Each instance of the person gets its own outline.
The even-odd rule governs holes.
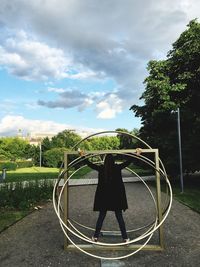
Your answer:
[[[124,183],[123,183],[121,170],[126,167],[131,163],[131,160],[128,160],[122,163],[118,164],[116,163],[112,154],[106,154],[103,164],[98,165],[93,163],[87,159],[84,159],[84,162],[91,168],[98,172],[98,182],[95,194],[93,211],[99,211],[99,215],[96,223],[96,227],[95,232],[92,238],[93,241],[97,242],[99,237],[104,220],[108,211],[114,211],[116,218],[118,222],[122,237],[124,242],[128,242],[130,240],[127,235],[125,223],[123,218],[122,211],[128,210],[128,206],[126,194]],[[84,156],[82,152],[81,156]]]

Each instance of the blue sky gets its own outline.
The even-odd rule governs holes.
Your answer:
[[[198,18],[200,11],[200,3],[196,0],[158,0],[143,0],[139,1],[133,0],[105,0],[101,1],[89,0],[51,0],[47,1],[37,0],[16,0],[12,1],[0,0],[0,88],[1,92],[0,111],[0,136],[15,135],[20,128],[24,134],[37,132],[56,133],[65,129],[74,129],[80,133],[84,131],[89,133],[104,130],[113,130],[117,128],[125,128],[129,130],[140,127],[140,121],[129,109],[132,104],[141,104],[139,99],[144,89],[143,81],[147,74],[146,67],[149,60],[165,58],[167,52],[191,19]]]

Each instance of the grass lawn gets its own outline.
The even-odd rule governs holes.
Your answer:
[[[20,168],[15,171],[7,171],[6,178],[6,182],[17,182],[33,180],[53,179],[54,179],[58,177],[59,169],[55,168],[37,167],[30,167],[28,168]]]
[[[46,172],[53,173],[58,173],[59,171],[59,169],[57,168],[41,167],[29,167],[27,168],[20,168],[14,171],[9,171],[6,173],[48,173]]]
[[[57,178],[59,173],[59,169],[57,168],[37,167],[31,167],[27,168],[20,168],[15,171],[7,171],[6,178],[6,182],[18,182],[36,180],[55,179]],[[76,179],[81,178],[91,170],[87,167],[85,167],[77,172],[74,176],[73,174],[73,179]]]
[[[0,209],[0,232],[7,228],[11,225],[19,220],[31,212],[27,210],[16,211],[14,210]]]
[[[200,213],[200,175],[192,175],[185,178],[184,179],[184,191],[185,192],[181,193],[180,185],[180,181],[178,180],[172,182],[173,195],[175,199],[186,205],[196,211]]]

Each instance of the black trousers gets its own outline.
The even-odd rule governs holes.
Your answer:
[[[118,222],[121,233],[123,239],[127,239],[127,234],[125,224],[122,213],[122,210],[118,210],[114,211]],[[98,238],[103,224],[103,222],[106,216],[107,211],[100,211],[99,214],[99,216],[97,220],[96,227],[94,235],[94,237]]]

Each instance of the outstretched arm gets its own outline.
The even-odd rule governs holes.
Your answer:
[[[91,168],[97,171],[99,171],[100,167],[100,165],[95,164],[91,162],[87,159],[84,159],[84,162]]]
[[[127,160],[124,162],[120,164],[118,164],[119,168],[122,169],[123,169],[130,165],[132,161],[130,158],[129,160]]]
[[[130,165],[131,162],[133,162],[133,156],[132,158],[130,154],[128,161],[127,159],[125,162],[124,162],[120,164],[119,163],[119,167],[122,169],[125,168],[129,165]],[[136,155],[139,156],[140,156],[141,152],[142,154],[142,149],[140,148],[136,148]]]
[[[80,156],[84,158],[84,161],[83,162],[89,166],[91,168],[95,170],[99,171],[100,167],[100,166],[91,162],[87,159],[86,160],[84,151],[81,150],[77,151],[79,152]]]

